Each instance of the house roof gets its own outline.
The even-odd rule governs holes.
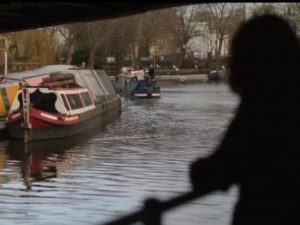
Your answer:
[[[167,0],[161,2],[136,0],[121,0],[123,1],[110,0],[110,1],[86,3],[82,2],[28,2],[30,3],[22,2],[5,2],[0,4],[0,33],[3,33],[50,26],[67,23],[81,22],[85,22],[103,19],[107,19],[141,13],[148,11],[178,6],[182,5],[195,4],[195,1],[189,1],[179,2]]]

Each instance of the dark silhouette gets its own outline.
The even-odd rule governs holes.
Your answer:
[[[155,73],[153,65],[151,63],[148,73],[150,77],[150,79],[154,79],[154,73]]]
[[[212,82],[219,83],[221,79],[221,75],[219,71],[213,70],[215,71],[211,71],[207,76],[209,82]]]
[[[229,83],[233,91],[239,95],[241,100],[234,118],[231,122],[227,131],[216,151],[206,158],[201,158],[192,163],[190,174],[194,190],[202,195],[218,190],[227,190],[232,184],[237,184],[239,188],[239,195],[234,214],[232,224],[237,225],[252,225],[256,224],[273,225],[281,225],[300,224],[300,139],[299,135],[300,123],[300,111],[298,105],[300,101],[300,74],[298,70],[300,59],[298,40],[294,32],[286,21],[278,16],[272,15],[264,15],[253,18],[242,25],[232,40]]]

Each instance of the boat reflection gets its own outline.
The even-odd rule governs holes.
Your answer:
[[[37,182],[44,181],[51,178],[56,178],[61,173],[70,168],[74,161],[80,160],[78,152],[86,151],[83,149],[76,149],[76,146],[79,146],[85,143],[95,135],[103,130],[103,126],[102,128],[97,128],[83,134],[67,138],[61,139],[42,141],[38,141],[25,144],[21,141],[10,139],[7,143],[5,149],[5,160],[15,162],[20,162],[15,164],[19,165],[23,182],[27,190],[31,190],[32,186],[32,182]],[[3,162],[2,168],[6,167]]]
[[[74,143],[68,141],[62,140],[51,141],[37,142],[25,144],[21,141],[14,140],[10,140],[7,147],[6,152],[9,160],[20,161],[21,172],[24,183],[27,189],[31,190],[31,182],[38,181],[42,181],[46,179],[57,177],[57,162],[66,160],[65,155],[65,150]]]

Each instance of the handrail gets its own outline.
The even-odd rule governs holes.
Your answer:
[[[147,199],[144,204],[144,208],[140,210],[134,212],[130,214],[120,218],[107,223],[101,224],[104,225],[125,225],[134,223],[139,222],[139,221],[144,222],[145,225],[161,225],[161,214],[168,210],[175,208],[182,205],[203,195],[203,192],[202,194],[195,192],[189,192],[166,201],[160,201],[154,198]]]

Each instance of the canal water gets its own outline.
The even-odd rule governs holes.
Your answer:
[[[49,225],[47,224],[76,225],[101,224],[141,208],[145,199],[149,197],[155,197],[164,200],[174,197],[191,189],[188,176],[190,163],[197,158],[206,156],[212,152],[217,145],[233,115],[239,99],[232,93],[226,85],[207,84],[181,85],[162,85],[162,97],[158,99],[142,99],[138,100],[122,99],[122,115],[103,128],[69,139],[33,143],[29,146],[25,146],[19,141],[5,140],[0,143],[0,224]],[[194,225],[203,224],[208,225],[229,224],[233,206],[236,200],[237,188],[233,186],[228,192],[216,192],[167,213],[163,217],[163,224],[170,225]]]

